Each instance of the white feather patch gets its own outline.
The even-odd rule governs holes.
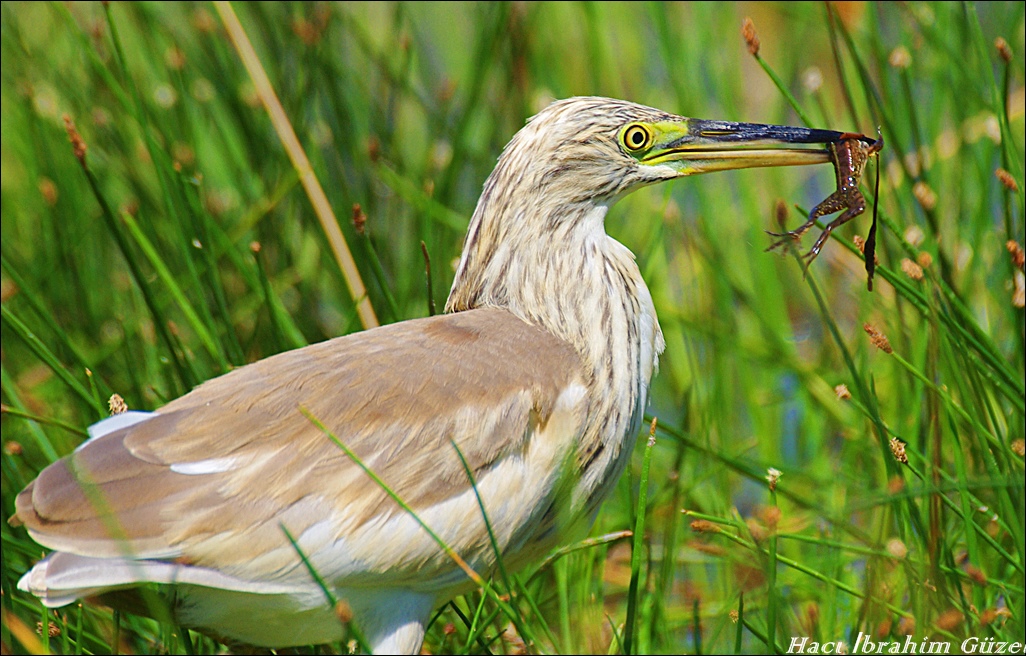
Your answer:
[[[239,579],[211,569],[185,565],[173,562],[116,558],[91,558],[63,552],[54,552],[38,563],[18,581],[19,589],[41,597],[47,607],[56,607],[107,589],[143,582],[166,584],[191,584],[236,591],[266,594],[285,594],[304,593],[316,588],[305,582],[301,584]]]
[[[94,440],[122,429],[145,421],[153,417],[156,413],[140,411],[128,411],[102,420],[88,427],[89,439],[81,445],[76,450],[80,449],[86,444]]]
[[[172,464],[170,468],[173,472],[186,475],[199,475],[219,473],[225,472],[234,469],[237,463],[237,458],[224,457],[191,462],[179,463]]]

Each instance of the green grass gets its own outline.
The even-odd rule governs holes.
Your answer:
[[[501,148],[526,119],[553,98],[589,94],[620,97],[701,118],[812,125],[883,136],[877,279],[871,294],[853,237],[869,232],[870,212],[837,231],[804,278],[797,260],[766,252],[777,202],[809,209],[834,189],[830,167],[743,171],[704,176],[638,192],[610,212],[607,230],[637,253],[668,341],[649,406],[658,423],[644,494],[639,489],[646,439],[639,439],[635,465],[597,518],[594,538],[644,525],[640,540],[602,538],[445,609],[429,631],[426,646],[433,652],[513,651],[511,620],[495,596],[513,589],[517,623],[539,651],[703,653],[761,652],[768,641],[786,651],[792,636],[853,644],[860,631],[880,640],[951,640],[953,654],[967,636],[1021,642],[1026,634],[1026,510],[1024,506],[1024,312],[1011,301],[1022,278],[1004,244],[1024,241],[1024,7],[1012,3],[846,4],[832,20],[824,4],[356,4],[238,5],[236,9],[326,192],[382,323],[423,316],[444,301],[468,217]],[[5,3],[0,7],[2,166],[2,368],[2,516],[11,516],[15,494],[50,462],[73,449],[116,391],[135,409],[155,408],[230,367],[361,328],[356,306],[306,194],[212,5]],[[13,585],[43,551],[24,532],[3,523],[1,573],[4,653],[41,648],[71,653],[216,653],[218,644],[179,628],[86,605],[48,612]],[[61,119],[68,113],[88,146],[88,176],[76,159]],[[750,11],[761,40],[761,65],[747,51],[739,28]],[[862,327],[867,322],[888,337],[893,354],[874,348]],[[928,262],[920,281],[903,272],[904,260]],[[994,175],[999,166],[1010,172],[1021,191],[1011,193]],[[58,632],[46,642],[33,632],[45,615]],[[367,215],[365,235],[352,228],[354,203]],[[908,465],[891,456],[891,438],[904,442]],[[993,45],[1000,35],[1014,52],[1007,65]],[[784,472],[774,493],[765,481],[769,467]],[[430,298],[421,241],[430,257]],[[862,188],[873,198],[871,163]],[[804,219],[792,208],[789,227]]]

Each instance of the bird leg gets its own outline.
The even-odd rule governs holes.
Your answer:
[[[865,164],[869,157],[882,149],[884,140],[880,139],[874,141],[863,135],[845,133],[836,141],[828,144],[836,175],[837,187],[832,194],[813,208],[807,221],[795,230],[779,233],[766,231],[772,236],[780,238],[766,249],[767,251],[776,249],[790,240],[800,241],[801,237],[813,226],[819,217],[843,210],[842,214],[826,226],[809,251],[803,255],[807,266],[816,258],[832,230],[846,223],[863,213],[866,208],[866,201],[858,187]]]

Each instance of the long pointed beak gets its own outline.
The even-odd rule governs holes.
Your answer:
[[[653,145],[639,160],[644,165],[667,165],[677,170],[680,175],[691,175],[723,170],[758,167],[806,165],[827,163],[832,160],[828,149],[806,148],[762,148],[758,147],[780,144],[827,144],[835,142],[846,133],[836,131],[773,125],[694,119],[686,119],[674,124],[659,124],[658,135]]]

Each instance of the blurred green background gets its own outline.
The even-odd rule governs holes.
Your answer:
[[[1024,634],[1024,390],[1023,273],[1005,244],[1023,241],[1024,3],[240,3],[234,6],[332,204],[382,323],[422,316],[444,303],[469,216],[502,147],[525,120],[555,98],[607,94],[693,117],[823,127],[882,136],[878,280],[872,293],[852,236],[868,234],[872,211],[838,230],[805,276],[794,257],[765,252],[781,205],[792,228],[836,186],[831,167],[750,170],[699,177],[637,192],[611,210],[606,230],[636,253],[668,341],[649,404],[660,425],[649,481],[637,624],[625,627],[631,541],[609,539],[548,564],[524,584],[531,651],[618,651],[626,631],[641,652],[758,652],[770,644],[786,650],[792,635],[853,644],[861,631],[879,640],[963,640],[967,635],[1021,641]],[[360,329],[355,306],[303,188],[212,5],[203,3],[4,3],[0,7],[2,278],[3,515],[12,515],[14,495],[51,461],[73,450],[115,391],[134,409],[153,409],[211,377],[273,353]],[[54,651],[85,652],[216,650],[208,639],[183,641],[176,628],[75,605],[49,615]],[[2,525],[4,650],[43,649],[31,636],[44,611],[13,585],[42,552],[20,529]],[[632,528],[637,520],[637,474],[630,473],[598,517],[594,536]],[[435,653],[482,649],[452,608],[434,624],[425,647]],[[493,615],[484,629],[495,653],[519,649],[506,619]],[[74,155],[62,118],[70,116],[87,147],[88,177]],[[755,22],[763,64],[750,54],[740,31],[746,15]],[[867,323],[888,336],[894,355],[874,348],[862,327]],[[908,466],[891,457],[892,437],[906,445]],[[862,188],[872,201],[876,164],[869,164]],[[774,493],[766,485],[770,467],[784,472]],[[994,42],[1000,36],[1012,55],[1006,61]],[[478,595],[456,603],[471,614]]]

